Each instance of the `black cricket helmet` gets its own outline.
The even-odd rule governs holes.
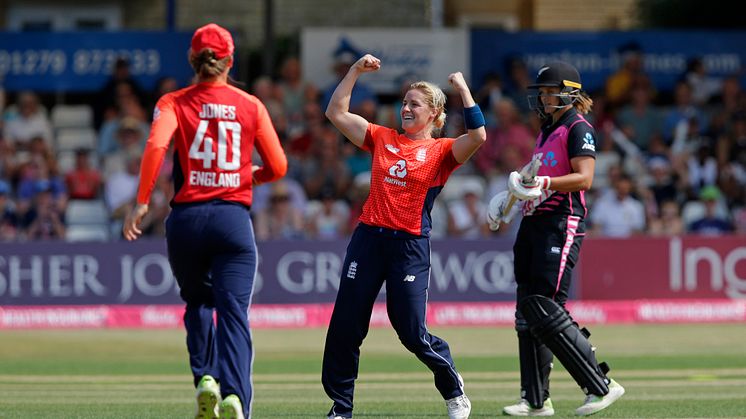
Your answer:
[[[575,67],[568,63],[560,61],[548,63],[539,69],[536,78],[536,82],[528,86],[528,88],[534,90],[528,97],[529,107],[537,112],[543,119],[549,115],[544,112],[544,106],[541,100],[542,96],[555,96],[559,98],[560,106],[553,106],[557,109],[573,104],[580,96],[580,91],[582,87],[581,81],[579,73]],[[558,94],[540,95],[538,91],[539,87],[556,87],[560,89]]]

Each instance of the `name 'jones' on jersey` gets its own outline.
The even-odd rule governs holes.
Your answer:
[[[193,159],[202,159],[205,169],[212,169],[213,161],[217,158],[217,168],[227,171],[234,171],[240,167],[240,144],[241,126],[239,122],[234,122],[236,118],[236,106],[211,103],[202,104],[199,114],[200,121],[194,140],[190,148],[189,157]],[[223,172],[190,170],[189,181],[190,185],[210,187],[229,187],[234,188],[240,186],[240,172],[227,173]],[[216,156],[212,146],[214,139],[206,134],[210,124],[209,119],[220,119],[217,124],[218,132],[218,152]],[[231,135],[231,141],[230,154],[228,148],[228,135]],[[232,155],[229,160],[228,154]]]

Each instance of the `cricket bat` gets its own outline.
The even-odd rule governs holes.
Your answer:
[[[530,183],[537,174],[539,169],[541,165],[541,160],[535,157],[530,163],[523,167],[519,173],[520,173],[522,177],[522,181],[525,183]],[[509,198],[503,211],[503,215],[507,215],[510,211],[518,199],[517,197],[512,194],[509,194]]]

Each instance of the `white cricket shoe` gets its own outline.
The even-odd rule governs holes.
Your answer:
[[[218,404],[220,400],[220,392],[219,385],[211,375],[206,375],[202,377],[197,386],[196,393],[197,406],[195,415],[195,419],[213,419],[218,418]]]
[[[471,409],[471,404],[468,398],[465,394],[461,394],[463,395],[446,400],[446,404],[448,411],[449,419],[468,419]]]
[[[609,388],[609,393],[604,396],[600,397],[596,395],[590,394],[587,396],[583,405],[576,409],[576,415],[583,416],[591,415],[606,408],[616,401],[625,393],[625,389],[611,378],[608,388]]]
[[[231,394],[224,399],[219,405],[219,418],[228,419],[244,419],[242,404],[238,396]]]
[[[550,398],[545,400],[542,408],[533,408],[526,399],[522,399],[516,404],[504,407],[503,412],[504,415],[513,416],[553,416],[555,412]]]

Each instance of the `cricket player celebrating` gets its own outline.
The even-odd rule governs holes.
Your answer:
[[[250,304],[257,265],[257,253],[250,213],[252,198],[252,184],[274,181],[286,173],[287,161],[265,106],[256,98],[228,84],[228,72],[233,63],[234,43],[229,32],[215,23],[198,28],[192,38],[189,60],[198,78],[197,84],[162,96],[156,105],[151,132],[143,155],[137,204],[125,222],[123,232],[126,239],[134,241],[141,233],[138,225],[147,212],[149,199],[171,138],[176,142],[173,175],[175,194],[171,203],[172,210],[165,224],[169,261],[186,305],[184,317],[191,368],[197,388],[197,418],[250,418],[252,395],[251,369],[253,354],[247,311]],[[252,165],[252,152],[255,147],[262,159],[263,167]],[[213,319],[215,309],[218,319],[216,331]]]
[[[469,417],[471,405],[464,392],[462,379],[455,369],[448,344],[443,340],[429,333],[425,323],[427,296],[430,273],[430,250],[431,210],[435,199],[454,170],[468,159],[486,140],[483,117],[460,72],[449,75],[449,82],[460,95],[464,105],[464,114],[467,133],[455,139],[432,137],[445,123],[445,94],[436,86],[427,82],[414,82],[405,94],[401,111],[403,135],[392,129],[376,125],[349,111],[351,91],[360,74],[379,70],[381,60],[366,54],[354,64],[333,93],[325,115],[355,145],[372,154],[372,173],[370,193],[348,247],[343,266],[339,289],[327,335],[323,359],[322,381],[326,394],[334,401],[327,417],[335,419],[352,417],[354,383],[358,373],[359,349],[367,333],[374,301],[385,281],[388,316],[401,342],[433,372],[436,387],[445,400],[450,419],[464,419]]]
[[[549,394],[549,378],[554,354],[586,394],[585,403],[576,410],[577,415],[590,415],[607,407],[624,394],[624,388],[606,376],[608,366],[597,361],[586,330],[578,327],[565,308],[573,268],[578,260],[580,248],[585,232],[584,219],[587,212],[583,193],[591,187],[594,172],[596,139],[594,129],[582,116],[590,111],[593,101],[583,92],[579,72],[572,65],[562,62],[553,62],[539,69],[536,82],[528,88],[538,90],[538,94],[529,96],[529,104],[544,120],[534,151],[534,159],[523,171],[510,173],[507,191],[493,197],[488,209],[488,221],[492,229],[497,229],[501,221],[510,220],[513,216],[507,203],[514,197],[523,201],[521,207],[523,217],[514,247],[514,266],[517,289],[516,329],[518,334],[521,381],[521,398],[519,403],[504,408],[504,414],[515,416],[552,416],[554,411]]]

